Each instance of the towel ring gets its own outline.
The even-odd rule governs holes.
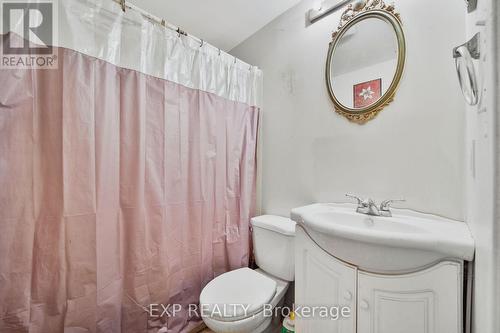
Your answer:
[[[480,59],[480,54],[478,46],[479,44],[479,33],[477,33],[471,40],[453,49],[453,56],[455,60],[455,64],[459,81],[464,98],[469,105],[477,105],[479,100],[477,78],[475,68],[473,63],[473,59]]]

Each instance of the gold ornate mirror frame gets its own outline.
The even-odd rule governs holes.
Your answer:
[[[383,0],[367,0],[350,4],[341,16],[340,24],[337,29],[332,35],[332,40],[329,46],[326,69],[326,81],[329,93],[334,105],[335,111],[344,116],[351,121],[359,124],[363,124],[372,119],[386,106],[393,101],[403,73],[406,55],[406,44],[400,16],[395,10],[394,5],[386,5]],[[350,27],[367,18],[376,18],[381,19],[391,24],[396,34],[398,47],[398,60],[395,74],[390,86],[378,101],[364,108],[358,109],[350,108],[343,105],[336,97],[333,91],[331,82],[331,68],[332,58],[334,54],[338,43]]]

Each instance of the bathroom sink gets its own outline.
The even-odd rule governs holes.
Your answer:
[[[291,216],[323,250],[340,259],[368,271],[383,273],[416,271],[436,263],[442,260],[459,260],[472,261],[474,256],[474,242],[466,223],[404,209],[392,209],[393,217],[371,216],[357,213],[355,204],[314,204],[308,206],[300,207],[292,210]]]

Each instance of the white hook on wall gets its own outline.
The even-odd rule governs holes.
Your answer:
[[[480,33],[477,33],[471,40],[453,49],[453,59],[454,57],[458,77],[461,89],[466,101],[470,105],[476,105],[479,101],[479,89],[477,81],[477,77],[473,61],[473,59],[480,59],[480,53],[479,47],[480,43]]]
[[[474,11],[475,9],[476,11],[477,5],[477,0],[465,0],[466,4],[467,2],[467,7],[468,13],[470,13]]]

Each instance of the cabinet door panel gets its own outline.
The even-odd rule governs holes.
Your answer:
[[[462,265],[455,262],[443,262],[435,266],[423,271],[415,273],[395,276],[374,274],[358,271],[358,333],[457,333],[462,332]]]
[[[336,307],[349,306],[351,310],[350,318],[341,318],[334,320],[325,317],[318,312],[317,314],[301,318],[299,313],[296,318],[296,331],[302,333],[319,333],[323,332],[334,333],[355,333],[356,268],[346,264],[334,258],[316,245],[299,226],[296,233],[296,279],[295,283],[296,293],[296,305],[310,308],[327,307]]]

